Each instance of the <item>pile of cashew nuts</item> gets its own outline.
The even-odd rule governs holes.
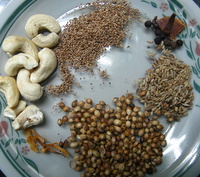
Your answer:
[[[13,120],[12,125],[15,130],[25,129],[34,125],[37,125],[44,121],[44,116],[37,106],[33,104],[27,105],[27,101],[33,102],[38,100],[42,97],[44,90],[40,83],[49,77],[57,67],[57,59],[54,53],[50,48],[54,47],[58,42],[58,34],[61,29],[59,23],[52,17],[48,15],[42,14],[37,14],[30,17],[26,23],[25,30],[29,38],[22,36],[12,35],[14,36],[9,36],[3,41],[2,46],[3,51],[7,53],[10,58],[9,58],[4,67],[4,69],[6,76],[0,76],[0,90],[5,96],[7,102],[7,106],[4,111],[4,116],[9,118]],[[48,35],[39,34],[42,29],[49,31]]]

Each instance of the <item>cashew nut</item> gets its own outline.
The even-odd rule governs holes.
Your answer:
[[[5,39],[2,44],[2,48],[11,58],[15,53],[20,52],[25,53],[30,55],[36,59],[38,62],[38,49],[34,43],[29,39],[25,37],[21,36],[20,36],[14,35],[16,36],[10,36]]]
[[[18,74],[17,77],[17,85],[20,92],[23,97],[29,101],[36,101],[40,99],[43,94],[43,89],[40,85],[36,83],[32,83],[30,80],[30,71],[25,69],[21,69]]]
[[[51,32],[59,33],[61,29],[59,24],[56,20],[56,19],[51,16],[43,14],[37,14],[30,17],[25,25],[25,29],[27,34],[30,38],[33,38],[38,35],[39,31],[43,29],[46,29]]]
[[[16,81],[13,77],[7,76],[0,76],[0,91],[5,95],[8,106],[12,108],[16,106],[17,106],[17,105],[19,101],[20,94],[18,89],[17,86]]]
[[[55,54],[51,49],[45,48],[38,53],[38,54],[40,61],[39,65],[31,74],[30,78],[31,82],[35,83],[39,83],[49,77],[55,69],[57,65],[57,60]]]
[[[30,105],[26,107],[15,119],[12,123],[12,127],[16,130],[26,129],[27,128],[32,126],[37,125],[43,122],[44,118],[44,116],[42,112],[41,112],[37,106],[33,105]]]
[[[43,48],[48,47],[46,48],[51,48],[57,45],[58,43],[59,38],[57,34],[54,32],[51,33],[46,36],[42,35],[44,34],[39,34],[31,40],[39,47]]]
[[[26,107],[26,102],[22,100],[20,100],[17,106],[13,108],[11,108],[8,106],[5,108],[3,114],[4,112],[4,116],[9,118],[13,120],[16,118],[19,113],[23,111]]]
[[[20,54],[15,55],[7,61],[4,67],[4,69],[5,73],[9,76],[13,76],[17,75],[17,74],[19,70],[20,69],[24,67],[29,70],[34,68],[38,66],[38,64],[37,60],[30,55],[28,54],[22,53],[18,53]]]

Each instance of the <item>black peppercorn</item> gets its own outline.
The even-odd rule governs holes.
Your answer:
[[[172,42],[171,45],[171,46],[174,50],[177,46],[176,42]]]
[[[159,45],[160,44],[162,40],[161,37],[156,37],[154,40],[155,44]]]
[[[164,34],[160,36],[162,41],[163,40],[167,37],[164,35]]]
[[[167,40],[164,41],[164,45],[166,46],[170,46],[171,45],[171,41],[167,39]]]
[[[183,41],[179,39],[179,40],[176,41],[176,43],[178,46],[182,46],[183,45]]]
[[[154,33],[155,33],[156,36],[160,36],[164,34],[163,33],[160,29],[156,29]]]
[[[152,22],[150,21],[146,21],[144,24],[146,28],[150,28],[152,26]]]
[[[155,29],[159,29],[159,27],[158,23],[154,22],[156,23],[153,23],[154,30]]]

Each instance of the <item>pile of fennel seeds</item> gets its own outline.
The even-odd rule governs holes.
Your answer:
[[[60,40],[58,46],[54,50],[58,60],[62,83],[59,85],[50,85],[48,88],[48,92],[52,94],[65,94],[72,90],[73,84],[75,82],[75,78],[70,71],[72,67],[76,72],[81,71],[93,71],[97,66],[97,62],[99,58],[105,51],[107,47],[111,46],[122,47],[124,39],[128,30],[130,23],[140,20],[141,15],[138,9],[131,7],[130,3],[125,0],[108,0],[110,1],[102,0],[98,0],[90,3],[91,12],[85,15],[82,15],[69,21],[64,28],[59,37]]]

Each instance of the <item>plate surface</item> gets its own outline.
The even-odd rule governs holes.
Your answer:
[[[143,15],[143,20],[152,19],[156,16],[161,17],[170,15],[174,12],[182,20],[187,24],[186,29],[178,36],[185,41],[184,46],[174,52],[175,56],[190,65],[192,69],[192,77],[191,82],[194,88],[195,97],[193,109],[189,113],[189,115],[181,119],[182,120],[171,125],[167,124],[165,119],[160,120],[165,127],[166,137],[168,144],[164,149],[163,163],[157,167],[157,172],[152,175],[156,177],[182,176],[196,160],[200,153],[199,140],[200,142],[200,120],[199,122],[200,109],[200,27],[198,19],[199,9],[195,8],[188,1],[166,0],[129,0],[135,8],[138,8]],[[147,59],[146,52],[150,51],[152,46],[145,41],[152,41],[155,36],[144,28],[143,23],[139,24],[133,23],[127,36],[132,33],[132,38],[127,37],[124,42],[125,46],[124,49],[111,48],[107,53],[100,58],[99,65],[102,69],[106,69],[111,76],[109,80],[104,82],[98,75],[90,76],[86,74],[77,74],[76,76],[83,88],[75,88],[72,94],[67,95],[63,97],[66,103],[70,104],[74,99],[83,100],[89,97],[95,102],[102,100],[111,105],[112,97],[124,95],[128,89],[129,92],[135,92],[136,88],[132,85],[134,81],[144,76],[146,70],[151,67],[151,63]],[[53,154],[49,154],[35,153],[31,151],[24,135],[22,131],[15,132],[11,126],[11,122],[3,116],[3,110],[6,106],[5,97],[0,93],[0,159],[1,163],[0,166],[5,172],[11,170],[11,168],[16,170],[15,176],[61,176],[79,176],[79,173],[72,170],[69,166],[69,162],[72,158],[65,158],[61,156]],[[1,25],[0,34],[0,45],[7,35],[19,35],[26,36],[24,28],[26,21],[31,15],[41,13],[50,15],[58,19],[61,25],[74,17],[88,12],[88,9],[82,10],[75,8],[81,4],[86,4],[90,0],[79,0],[66,2],[65,0],[53,1],[55,0],[45,0],[41,1],[33,0],[27,0],[25,1],[11,2],[2,14],[5,18]],[[68,126],[60,127],[57,124],[57,119],[62,117],[63,113],[53,107],[62,99],[48,95],[41,100],[35,103],[45,113],[45,122],[41,125],[34,128],[38,133],[51,142],[56,142],[65,139],[70,133]],[[5,75],[3,67],[8,57],[0,48],[0,58],[1,62],[0,69],[0,74]],[[58,73],[57,71],[43,86],[60,81],[54,77]],[[69,153],[73,154],[73,150],[69,149]]]

